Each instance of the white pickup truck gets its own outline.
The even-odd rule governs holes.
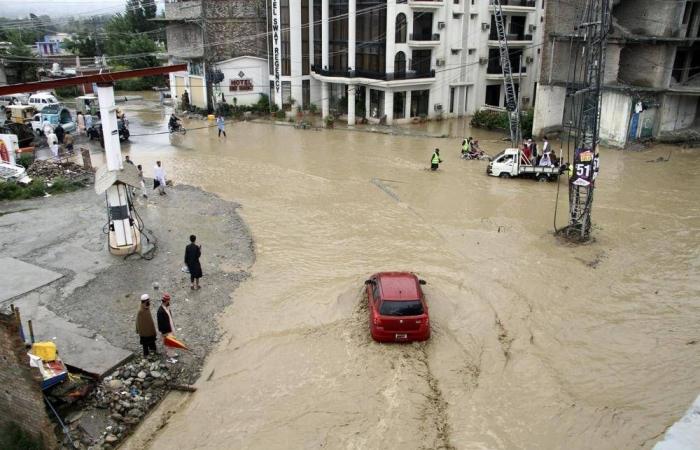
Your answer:
[[[565,166],[554,165],[542,166],[530,164],[522,153],[520,149],[514,148],[509,148],[493,157],[491,162],[487,165],[487,175],[504,178],[517,177],[531,177],[541,181],[549,181],[556,180],[560,174],[565,171]]]

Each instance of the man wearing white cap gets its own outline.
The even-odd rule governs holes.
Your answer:
[[[141,302],[136,321],[136,331],[140,337],[140,342],[143,348],[143,354],[144,358],[148,357],[151,350],[155,356],[157,354],[156,345],[156,331],[154,322],[150,310],[150,298],[148,294],[143,294],[141,297]]]

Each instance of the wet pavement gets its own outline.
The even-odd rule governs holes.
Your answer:
[[[196,392],[159,416],[166,427],[148,427],[134,438],[150,448],[386,448],[531,449],[649,449],[686,410],[700,391],[698,347],[700,208],[700,152],[662,145],[639,153],[603,149],[593,214],[595,242],[578,248],[558,241],[552,234],[559,188],[557,227],[566,224],[566,184],[490,178],[485,175],[486,163],[458,159],[462,135],[473,135],[491,155],[501,150],[498,135],[455,125],[459,137],[440,139],[342,131],[297,130],[291,127],[239,122],[227,125],[228,139],[219,139],[206,121],[188,121],[186,136],[163,135],[169,112],[144,101],[124,106],[131,120],[132,142],[122,149],[150,175],[155,161],[160,159],[173,182],[194,185],[239,203],[255,242],[256,262],[220,321],[225,336],[206,361]],[[425,344],[379,345],[370,340],[362,287],[368,274],[386,270],[411,270],[429,282],[425,289],[434,333]],[[441,148],[444,162],[437,173],[426,170],[434,147]],[[648,162],[670,155],[669,162]]]

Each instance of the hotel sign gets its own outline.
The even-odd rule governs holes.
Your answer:
[[[272,24],[273,66],[274,87],[275,93],[275,103],[281,104],[281,91],[280,68],[281,63],[280,28],[280,0],[271,0]]]
[[[253,81],[250,79],[231,79],[229,89],[230,92],[243,91],[253,91]]]

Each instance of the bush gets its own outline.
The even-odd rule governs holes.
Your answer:
[[[285,111],[280,109],[275,112],[275,115],[276,119],[280,120],[284,120],[286,116],[286,115]]]
[[[4,182],[0,183],[0,200],[21,200],[44,196],[47,192],[51,194],[56,194],[75,191],[85,186],[83,183],[58,177],[52,182],[50,187],[46,184],[45,180],[41,178],[34,178],[29,185],[22,185],[12,181]]]
[[[81,95],[79,88],[76,86],[68,86],[66,87],[60,87],[55,89],[56,95],[60,98],[73,98]]]
[[[270,112],[270,107],[269,96],[265,94],[261,94],[260,98],[256,104],[252,106],[252,111],[265,114]]]
[[[17,157],[16,163],[21,166],[22,166],[26,169],[27,168],[33,163],[35,158],[33,154],[29,153],[23,153],[18,159]]]
[[[308,109],[311,114],[316,114],[318,111],[318,109],[316,105],[312,103],[311,102],[308,106]]]
[[[334,128],[335,119],[332,115],[328,115],[325,119],[325,124],[326,128]]]
[[[157,84],[152,83],[148,78],[132,78],[130,79],[124,79],[116,81],[115,86],[115,90],[126,91],[139,91],[148,90]]]
[[[509,131],[510,127],[509,123],[508,114],[506,111],[499,111],[484,109],[474,114],[471,121],[471,126],[478,128],[485,128],[491,130],[500,130]],[[527,110],[521,113],[521,126],[523,138],[530,138],[532,135],[532,131],[534,116],[534,110]]]

